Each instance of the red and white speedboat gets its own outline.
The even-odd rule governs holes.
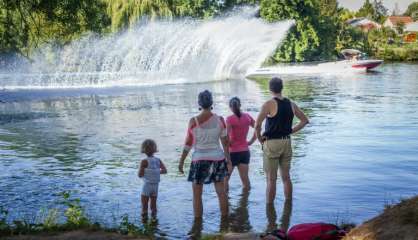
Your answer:
[[[345,49],[341,51],[341,55],[344,56],[345,60],[344,60],[333,62],[319,64],[318,66],[323,67],[336,67],[346,69],[350,69],[350,68],[359,70],[363,70],[367,71],[373,69],[377,67],[383,63],[383,60],[371,59],[367,59],[365,58],[365,54],[358,50],[354,49]]]
[[[365,54],[357,50],[353,49],[346,49],[341,52],[341,55],[345,58],[339,61],[322,63],[315,65],[310,64],[308,65],[304,64],[304,65],[277,66],[254,69],[250,69],[246,74],[246,78],[264,78],[277,76],[284,75],[303,74],[301,75],[310,74],[324,74],[322,73],[339,74],[345,72],[368,71],[377,67],[383,63],[383,60],[371,59],[366,59]]]
[[[352,68],[362,69],[369,70],[375,68],[383,63],[383,60],[359,60],[353,63],[352,64]]]

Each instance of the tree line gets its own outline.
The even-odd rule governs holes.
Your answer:
[[[203,19],[209,19],[220,15],[239,5],[250,4],[259,6],[260,17],[269,22],[279,21],[286,19],[294,19],[296,23],[290,30],[284,42],[279,46],[268,62],[287,62],[320,60],[334,58],[339,50],[343,48],[356,48],[367,51],[369,47],[368,39],[363,32],[348,26],[345,21],[353,17],[368,17],[379,22],[383,22],[387,15],[387,10],[380,0],[366,1],[360,11],[352,12],[339,6],[337,0],[193,0],[0,0],[0,55],[17,54],[30,58],[33,51],[45,44],[60,47],[87,34],[93,33],[99,35],[104,35],[130,28],[140,19],[144,17],[152,19],[174,19],[180,17],[189,17]],[[414,2],[405,13],[416,18],[417,16],[418,2]]]

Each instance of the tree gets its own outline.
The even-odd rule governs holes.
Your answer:
[[[400,21],[396,22],[395,28],[398,34],[402,34],[404,32],[405,24],[403,21]]]
[[[117,31],[121,29],[127,28],[131,26],[137,22],[141,17],[146,16],[152,19],[159,18],[170,18],[174,15],[172,7],[169,2],[170,1],[164,0],[107,0],[107,12],[111,19],[111,27],[112,31]]]
[[[335,56],[336,42],[338,31],[340,27],[339,20],[339,9],[337,0],[318,0],[319,8],[319,17],[318,15],[319,22],[316,28],[318,32],[320,39],[320,44],[319,49],[321,58],[325,58],[329,59]]]
[[[389,27],[383,27],[380,29],[372,29],[372,30],[368,32],[368,39],[369,45],[372,49],[373,47],[373,52],[375,52],[381,47],[386,45],[391,42],[393,42],[396,38],[397,40],[397,35],[395,31]]]
[[[373,17],[375,14],[375,10],[373,4],[371,4],[369,0],[366,0],[363,5],[358,11],[356,14],[357,17],[367,17],[365,18],[373,19]]]
[[[418,1],[414,1],[416,2],[411,3],[408,7],[405,13],[404,14],[405,16],[409,16],[413,18],[415,22],[416,21],[418,20]]]
[[[369,19],[373,20],[377,22],[383,23],[387,15],[388,10],[387,9],[384,5],[382,1],[383,0],[374,0],[371,4],[370,0],[366,0],[363,5],[358,11],[356,14],[357,17],[365,17]]]
[[[335,50],[335,37],[336,31],[331,21],[333,13],[329,11],[336,8],[331,6],[337,2],[329,0],[329,4],[321,9],[320,1],[316,0],[261,0],[260,5],[260,16],[270,22],[288,19],[295,19],[295,25],[289,31],[284,41],[278,48],[273,58],[274,61],[284,61],[288,62],[295,61],[303,61],[318,60],[325,57],[329,57],[331,53]],[[329,12],[329,16],[321,17],[321,11],[325,12]],[[329,41],[332,37],[333,40]],[[331,26],[333,28],[327,28]]]
[[[105,4],[100,1],[78,0],[55,1],[51,0],[17,0],[13,1],[7,0],[0,0],[0,52],[16,52],[28,57],[31,51],[44,43],[65,44],[79,37],[86,32],[92,32],[103,33],[110,22],[105,13]]]
[[[338,10],[338,21],[345,24],[345,22],[351,19],[355,18],[356,14],[356,13],[349,10],[345,8],[341,8],[339,9]]]
[[[386,18],[388,11],[388,10],[384,5],[382,1],[383,0],[374,0],[373,2],[374,14],[372,18],[376,21],[382,23],[383,23]]]
[[[351,48],[360,50],[364,52],[368,52],[369,48],[367,39],[367,35],[359,28],[353,27],[346,23],[348,19],[349,20],[355,17],[355,13],[345,8],[338,8],[338,18],[336,22],[338,23],[338,32],[336,38],[336,52],[340,54],[341,50]]]
[[[255,4],[257,0],[226,0],[222,1],[216,0],[106,0],[108,6],[107,11],[112,21],[111,27],[112,31],[117,31],[121,29],[128,28],[137,22],[140,18],[145,17],[149,19],[172,19],[176,17],[190,17],[206,19],[218,15],[222,12],[230,9],[235,6],[245,4]]]

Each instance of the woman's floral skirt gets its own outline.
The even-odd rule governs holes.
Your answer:
[[[197,161],[191,163],[188,179],[188,181],[198,184],[209,184],[215,182],[219,182],[223,181],[225,177],[227,177],[228,173],[227,164],[226,160],[218,161],[201,160]]]

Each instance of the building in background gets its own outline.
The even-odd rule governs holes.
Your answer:
[[[356,18],[348,20],[349,21],[345,22],[353,27],[361,28],[363,30],[361,31],[367,32],[373,29],[380,29],[381,27],[382,26],[378,23],[367,18],[363,17],[359,18]]]
[[[418,22],[414,22],[407,24],[404,31],[405,33],[404,37],[404,41],[409,43],[418,41],[417,40],[418,30]]]
[[[407,16],[389,16],[386,20],[383,25],[385,27],[389,27],[395,30],[397,30],[398,26],[401,25],[405,26],[408,24],[413,22],[413,20],[411,17]]]

